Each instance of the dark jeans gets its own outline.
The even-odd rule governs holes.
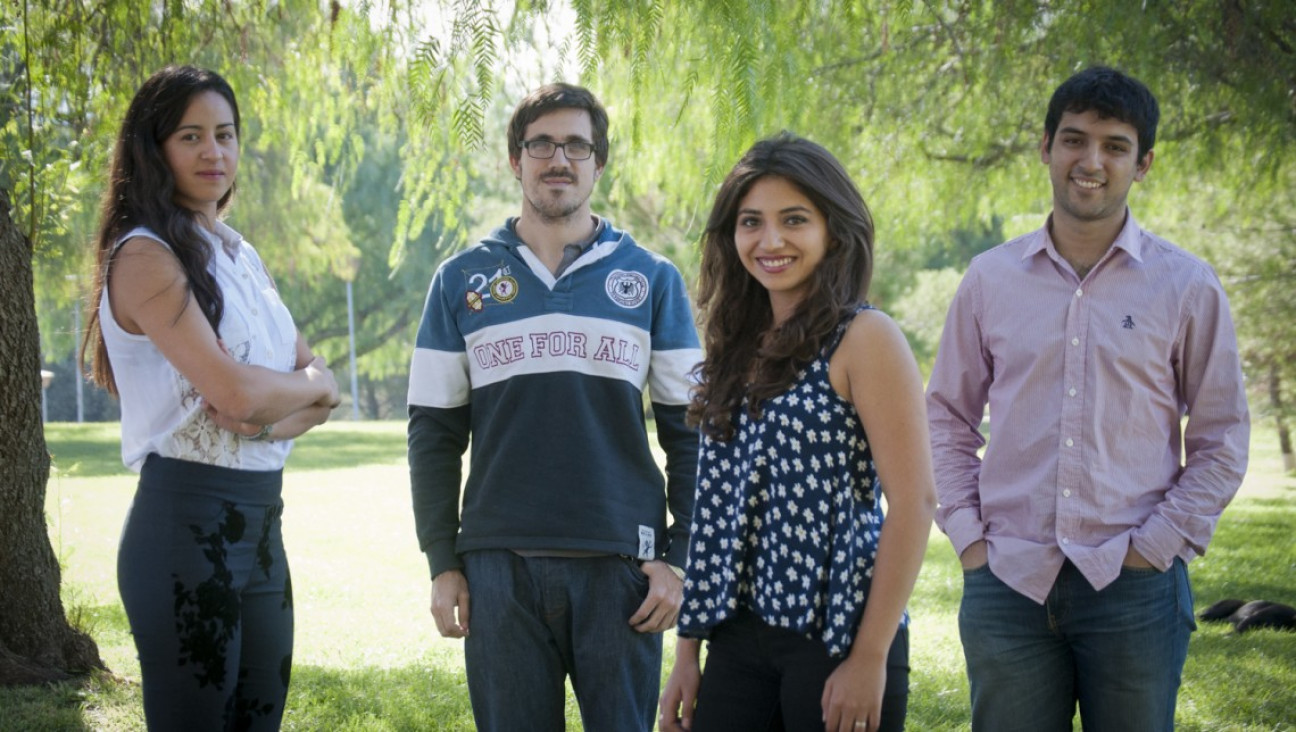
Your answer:
[[[751,611],[742,610],[714,629],[707,645],[707,654],[694,717],[693,732],[728,730],[735,732],[824,731],[821,697],[828,678],[843,659],[831,658],[823,643],[786,629],[769,626]],[[886,685],[882,708],[881,731],[903,730],[907,709],[909,665],[907,628],[898,630],[888,653]]]
[[[1173,729],[1176,699],[1191,632],[1195,629],[1192,598],[1185,564],[1177,558],[1166,573],[1150,568],[1123,568],[1114,583],[1097,592],[1071,562],[1066,562],[1043,606],[1005,586],[986,566],[965,572],[959,623],[971,688],[973,729],[991,732],[1070,732],[1077,702],[1085,731],[1167,732]]]
[[[524,557],[507,550],[479,550],[462,555],[470,596],[470,634],[465,641],[465,659],[471,701],[477,729],[483,732],[541,732],[565,729],[565,676],[570,676],[586,732],[649,732],[653,727],[660,686],[662,635],[637,633],[628,622],[648,594],[648,581],[635,560],[619,556],[573,557]]]
[[[281,535],[281,471],[258,472],[216,467],[149,455],[121,537],[118,560],[118,585],[140,659],[145,714],[149,730],[278,730],[283,713],[290,675],[294,625],[290,579]]]

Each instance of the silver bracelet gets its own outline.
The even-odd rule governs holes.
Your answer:
[[[263,425],[259,432],[252,436],[245,438],[252,441],[263,441],[267,440],[273,428],[273,424],[266,424],[268,425]]]

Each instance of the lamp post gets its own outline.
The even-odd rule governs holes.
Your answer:
[[[359,421],[358,398],[358,386],[356,358],[354,312],[353,299],[353,284],[351,280],[346,280],[346,286],[349,341],[349,360],[350,386],[352,405],[352,421]]]
[[[73,309],[74,325],[74,344],[81,341],[81,318],[80,314],[81,304],[79,281],[79,275],[73,274],[66,274],[65,279],[74,283],[74,305]],[[75,386],[76,406],[76,423],[84,423],[84,402],[83,387],[84,377],[78,364],[75,363],[75,349],[74,351],[74,370],[76,374]]]
[[[46,391],[54,376],[53,372],[42,368],[40,372],[42,383],[41,403],[42,411],[42,423],[47,423],[48,419],[47,398]]]
[[[354,256],[349,259],[347,270],[342,274],[345,278],[348,328],[350,387],[352,406],[352,420],[357,422],[360,418],[358,404],[358,383],[356,357],[354,312],[353,289],[353,281],[357,276],[360,264],[360,256]]]

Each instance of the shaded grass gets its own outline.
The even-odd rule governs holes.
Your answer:
[[[1228,624],[1200,623],[1190,645],[1177,717],[1182,730],[1206,732],[1216,730],[1296,730],[1296,633],[1273,630],[1255,630],[1237,635]],[[1267,600],[1296,605],[1296,520],[1295,481],[1288,481],[1287,498],[1241,498],[1227,509],[1207,554],[1191,565],[1197,611],[1222,599]]]
[[[1290,498],[1241,499],[1228,508],[1206,556],[1192,564],[1193,580],[1198,586],[1195,599],[1199,606],[1207,606],[1218,600],[1229,598],[1248,600],[1262,599],[1296,605],[1296,538],[1292,535],[1296,524],[1296,506]]]
[[[297,624],[295,664],[284,729],[302,730],[473,730],[459,642],[438,637],[427,611],[430,584],[426,565],[416,546],[409,498],[403,422],[341,423],[327,425],[299,441],[285,479],[285,539],[294,577]],[[49,425],[46,433],[59,468],[49,484],[47,508],[53,544],[65,567],[65,603],[74,606],[116,675],[100,674],[78,682],[26,689],[0,689],[0,730],[143,730],[138,665],[115,583],[116,541],[134,489],[135,477],[119,467],[117,425]],[[1177,717],[1180,730],[1296,730],[1296,633],[1263,630],[1236,636],[1227,627],[1203,625],[1192,640]],[[1272,435],[1258,430],[1250,473],[1240,498],[1225,512],[1209,554],[1190,565],[1198,610],[1224,597],[1296,602],[1296,480],[1282,474]],[[961,571],[946,538],[934,531],[910,609],[912,620],[909,730],[968,730],[968,689],[956,624],[962,587]],[[580,730],[579,713],[569,693],[568,727]],[[666,672],[673,657],[673,638],[666,638]]]
[[[116,475],[131,475],[130,471],[122,464],[120,449],[120,425],[115,423],[49,423],[45,425],[45,436],[52,463],[51,477],[60,475],[71,477],[96,477]]]
[[[297,442],[289,459],[287,470],[326,470],[372,465],[393,465],[406,466],[406,439],[404,422],[360,422],[334,421],[318,427]],[[402,485],[408,487],[407,479]]]
[[[83,718],[83,705],[87,696],[92,693],[90,686],[79,683],[68,683],[0,690],[0,729],[6,730],[38,732],[61,732],[71,730],[93,730]]]
[[[474,728],[463,674],[454,664],[438,663],[439,659],[432,659],[398,668],[363,668],[352,670],[318,666],[295,667],[293,671],[293,695],[284,723],[285,728],[341,730],[465,730]]]
[[[334,421],[318,427],[296,442],[288,464],[288,469],[326,470],[376,464],[403,464],[405,459],[404,423]],[[49,423],[44,431],[55,472],[65,476],[86,478],[119,475],[134,475],[121,463],[120,446],[120,428],[118,423]]]

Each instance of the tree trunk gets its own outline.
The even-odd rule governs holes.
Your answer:
[[[365,413],[365,419],[374,420],[380,419],[380,405],[377,396],[377,386],[374,379],[366,378],[363,382],[363,389],[364,393],[363,406]]]
[[[1296,457],[1293,453],[1292,438],[1286,421],[1281,393],[1281,381],[1276,364],[1271,364],[1269,371],[1269,392],[1270,404],[1274,412],[1283,464],[1285,471],[1290,472],[1296,471]]]
[[[44,512],[45,494],[50,462],[45,443],[40,411],[41,384],[38,328],[35,310],[31,244],[11,220],[8,192],[0,188],[0,268],[5,280],[0,289],[0,685],[39,683],[67,678],[72,674],[104,667],[93,639],[68,625],[60,598],[60,569],[50,543]]]

